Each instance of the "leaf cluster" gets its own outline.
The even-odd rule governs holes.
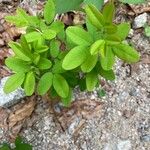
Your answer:
[[[65,106],[69,106],[72,96],[72,91],[77,85],[82,90],[92,91],[98,85],[100,77],[103,77],[107,80],[114,80],[115,76],[113,69],[116,57],[117,57],[129,63],[137,62],[139,59],[139,55],[135,49],[124,43],[124,42],[130,30],[130,25],[127,23],[122,23],[118,25],[114,24],[113,20],[115,12],[115,7],[113,2],[108,2],[103,8],[101,13],[93,4],[84,5],[84,10],[86,14],[86,29],[81,26],[71,26],[66,29],[64,24],[55,18],[55,16],[58,12],[57,8],[60,1],[54,0],[48,0],[44,7],[43,18],[39,16],[30,16],[23,10],[19,8],[16,16],[7,16],[6,20],[14,24],[19,27],[26,27],[26,34],[22,35],[19,42],[10,42],[9,45],[14,52],[14,56],[7,58],[5,62],[8,68],[12,70],[14,74],[7,80],[4,90],[7,93],[12,92],[20,86],[24,89],[27,96],[31,96],[34,92],[40,95],[48,94],[52,97],[60,97]],[[84,1],[88,3],[91,1]]]

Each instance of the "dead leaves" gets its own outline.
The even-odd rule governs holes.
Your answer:
[[[100,117],[102,109],[103,104],[102,102],[98,102],[93,100],[89,100],[85,99],[87,100],[81,100],[75,101],[72,103],[70,108],[63,108],[61,112],[56,114],[58,116],[55,116],[58,122],[60,123],[61,127],[64,131],[67,130],[68,130],[69,133],[73,135],[77,135],[78,133],[82,128],[86,122],[86,121],[95,117]]]
[[[150,2],[147,2],[147,3],[139,5],[129,5],[130,7],[130,11],[128,11],[128,14],[132,16],[141,14],[146,12],[149,13],[150,11]]]
[[[22,33],[26,30],[22,29],[18,29],[16,28],[11,24],[7,23],[4,18],[7,15],[11,15],[7,13],[0,12],[0,78],[10,75],[10,73],[4,66],[4,62],[5,58],[9,57],[11,55],[11,51],[7,46],[9,41],[16,40],[21,34]]]
[[[2,129],[5,133],[8,138],[8,139],[13,140],[14,140],[20,131],[23,125],[27,118],[29,118],[34,110],[36,103],[36,98],[35,96],[31,96],[33,97],[29,98],[24,102],[26,103],[20,103],[16,105],[9,110],[8,109],[0,108],[0,128],[2,128]]]

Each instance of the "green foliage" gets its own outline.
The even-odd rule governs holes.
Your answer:
[[[70,0],[72,1],[68,0],[65,0],[65,4],[64,5],[64,0],[55,0],[56,6],[56,12],[60,14],[62,13],[69,12],[67,11],[78,9],[80,4],[84,1],[82,0]]]
[[[104,2],[104,0],[84,0],[84,4],[93,4],[95,6],[99,9],[103,6]]]
[[[113,69],[114,64],[117,57],[129,63],[137,62],[139,59],[139,55],[137,51],[124,42],[130,30],[130,25],[127,23],[122,23],[118,25],[114,24],[113,20],[115,9],[113,2],[109,2],[103,7],[102,12],[99,11],[100,5],[104,2],[99,0],[93,0],[94,5],[91,4],[91,0],[64,1],[66,5],[62,5],[62,0],[48,0],[44,8],[44,12],[43,17],[37,16],[30,16],[23,10],[18,8],[16,16],[9,16],[5,18],[9,21],[20,27],[26,26],[26,34],[22,35],[19,42],[10,42],[9,45],[14,52],[14,56],[7,58],[5,62],[8,68],[12,70],[13,74],[6,82],[4,90],[7,93],[11,92],[19,87],[23,87],[27,96],[30,96],[35,93],[42,95],[48,94],[52,97],[60,97],[61,100],[66,107],[70,105],[73,93],[73,89],[78,85],[82,91],[86,90],[91,92],[98,84],[101,76],[107,80],[114,80],[115,76]],[[81,3],[84,3],[84,9],[86,13],[86,28],[79,26],[71,26],[66,28],[64,24],[58,20],[54,20],[55,14],[64,12],[78,8]],[[20,20],[16,18],[20,16]]]
[[[147,25],[144,30],[145,31],[145,35],[148,37],[150,37],[150,26]]]
[[[21,137],[17,137],[14,144],[15,144],[15,148],[11,148],[9,144],[4,143],[3,145],[0,145],[0,150],[32,150],[32,146],[31,145],[24,142]]]
[[[73,10],[79,10],[81,5],[89,4],[93,4],[94,5],[99,9],[103,6],[104,2],[104,0],[65,0],[65,5],[61,5],[64,3],[64,0],[55,0],[56,8],[56,12],[59,14],[67,12]]]
[[[101,98],[105,96],[106,95],[106,91],[103,89],[101,89],[97,91],[98,97]]]
[[[53,20],[55,16],[55,5],[53,1],[54,0],[48,0],[44,8],[44,18],[47,24],[50,24]],[[51,34],[50,33],[50,35],[51,35]]]
[[[146,2],[146,0],[120,0],[121,2],[131,4],[138,4]]]

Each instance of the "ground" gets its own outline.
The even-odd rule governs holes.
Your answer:
[[[51,103],[46,100],[46,98],[41,99],[41,97],[34,96],[30,98],[26,98],[16,105],[6,109],[1,109],[1,110],[0,121],[0,144],[4,141],[10,141],[17,135],[14,133],[18,133],[28,142],[32,144],[35,150],[91,150],[150,150],[150,38],[145,36],[143,27],[138,27],[137,22],[134,22],[135,18],[141,14],[146,13],[147,19],[145,20],[149,23],[150,13],[150,4],[135,6],[127,6],[122,4],[118,6],[117,5],[116,22],[129,21],[132,25],[132,29],[127,39],[127,41],[135,47],[141,55],[141,59],[138,63],[130,65],[118,60],[117,61],[114,67],[116,74],[116,80],[112,82],[102,79],[100,87],[106,91],[106,95],[103,97],[99,97],[97,93],[97,88],[93,93],[81,92],[76,88],[74,92],[74,100],[71,107],[68,109],[63,108],[61,104],[55,104],[54,110],[52,110]],[[30,5],[30,10],[33,14],[36,8],[31,9],[33,5],[24,1],[20,4],[16,2],[14,3],[10,2],[2,5],[0,14],[8,13],[7,7],[16,4],[12,8],[12,13],[18,4],[24,7]],[[6,56],[10,55],[6,46],[7,40],[2,36],[5,44],[0,47],[0,58]],[[1,78],[11,73],[5,68],[2,62],[0,66],[1,72]],[[41,2],[38,5],[39,10],[42,7]],[[6,29],[2,34],[2,35],[6,34]],[[21,114],[23,114],[23,118],[20,118]],[[4,25],[1,18],[2,26]]]

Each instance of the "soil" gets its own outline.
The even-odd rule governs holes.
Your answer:
[[[113,150],[150,150],[150,38],[145,36],[144,32],[144,28],[136,29],[132,28],[132,31],[127,39],[128,43],[131,43],[138,51],[141,55],[141,58],[139,62],[131,65],[118,60],[117,59],[116,64],[114,67],[116,75],[116,80],[111,82],[101,79],[101,86],[90,93],[86,92],[82,92],[77,89],[74,90],[74,100],[70,108],[67,109],[63,107],[61,103],[52,104],[44,98],[38,97],[34,97],[34,104],[32,102],[31,113],[25,116],[19,123],[17,121],[17,126],[12,126],[14,131],[15,131],[20,135],[28,142],[32,144],[34,150]],[[11,51],[7,46],[8,40],[17,40],[21,33],[13,26],[5,22],[2,16],[4,16],[14,12],[17,6],[19,5],[24,8],[29,12],[33,14],[37,11],[40,11],[43,5],[43,1],[38,2],[34,1],[31,2],[26,0],[20,3],[17,1],[1,0],[3,1],[0,5],[0,49],[0,78],[7,76],[11,73],[4,65],[4,59],[11,55]],[[116,21],[117,22],[129,21],[133,26],[134,19],[136,16],[144,12],[139,13],[141,9],[146,10],[149,5],[130,6],[121,4],[117,6]],[[21,101],[21,103],[14,107],[7,109],[7,111],[0,111],[4,118],[8,118],[8,113],[19,110],[22,105],[28,106],[30,99]],[[14,136],[8,135],[8,131],[0,126],[0,144],[7,141],[10,143]],[[103,90],[102,89],[106,91],[106,96],[104,93],[103,97],[100,97],[97,91]],[[14,30],[13,34],[8,31],[8,27]],[[147,10],[146,12],[150,18],[150,14]],[[8,39],[3,35],[7,35]]]

